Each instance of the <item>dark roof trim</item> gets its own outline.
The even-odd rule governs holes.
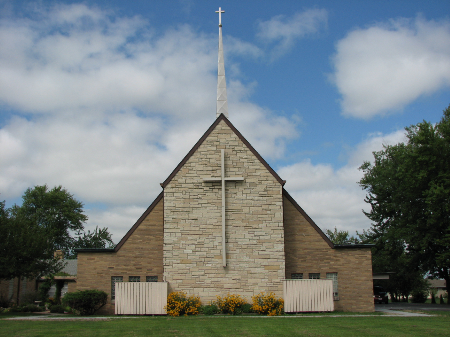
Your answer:
[[[116,250],[113,248],[77,248],[73,250],[78,253],[89,252],[113,252]]]
[[[375,246],[375,244],[341,244],[337,245],[334,245],[335,248],[338,249],[356,248],[371,248]]]
[[[161,185],[164,189],[168,185],[173,178],[184,165],[200,146],[215,128],[222,120],[227,124],[238,137],[249,149],[259,160],[274,177],[283,187],[286,181],[282,180],[274,170],[270,166],[252,146],[242,135],[226,117],[222,113],[220,115],[199,140],[167,178]]]
[[[115,247],[116,248],[83,248],[75,249],[76,252],[81,253],[85,252],[94,253],[107,252],[111,253],[116,252],[120,249],[127,240],[139,226],[146,217],[153,209],[163,197],[163,190],[158,196],[141,216],[121,240]]]
[[[331,241],[315,223],[306,213],[298,204],[289,194],[283,187],[283,194],[294,206],[305,218],[318,233],[330,247],[330,248],[334,249],[336,247]]]

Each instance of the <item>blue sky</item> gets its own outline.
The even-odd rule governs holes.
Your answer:
[[[357,184],[362,174],[357,168],[384,144],[394,144],[404,139],[403,127],[423,121],[438,122],[450,101],[450,3],[446,1],[164,1],[0,1],[0,198],[10,204],[18,202],[26,187],[42,184],[62,185],[84,203],[89,218],[86,228],[109,227],[115,241],[119,241],[161,190],[160,185],[214,120],[216,95],[218,16],[215,12],[220,5],[225,12],[222,18],[230,120],[288,184],[284,186],[322,229],[364,230],[371,226],[360,210],[365,209],[364,193]]]

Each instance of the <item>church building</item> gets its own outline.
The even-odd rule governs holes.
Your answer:
[[[251,302],[251,297],[262,292],[273,292],[278,297],[283,297],[283,281],[287,279],[333,279],[334,310],[355,311],[373,311],[372,272],[371,249],[366,245],[334,245],[283,187],[285,183],[235,127],[228,118],[225,74],[223,58],[221,15],[222,11],[219,7],[219,54],[218,87],[216,119],[195,145],[161,185],[162,191],[116,246],[112,249],[78,249],[77,290],[98,289],[109,293],[108,303],[103,310],[114,313],[115,287],[116,282],[167,282],[169,292],[183,291],[190,295],[199,296],[203,304],[208,304],[219,296],[239,294]]]

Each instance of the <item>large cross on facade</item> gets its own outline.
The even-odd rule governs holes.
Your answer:
[[[222,251],[223,267],[227,267],[226,254],[226,200],[225,185],[226,181],[242,181],[245,179],[242,177],[225,177],[225,158],[224,151],[222,148],[221,153],[221,177],[214,177],[206,178],[202,181],[207,182],[221,182],[222,206]]]

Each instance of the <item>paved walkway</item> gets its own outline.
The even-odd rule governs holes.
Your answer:
[[[384,315],[319,315],[321,314],[313,315],[300,315],[278,316],[274,316],[273,318],[296,318],[319,317],[429,317],[433,315],[425,313],[427,311],[450,311],[450,305],[430,304],[404,303],[391,303],[389,304],[379,304],[375,305],[375,311],[384,313]],[[104,320],[130,318],[138,318],[143,316],[101,316],[97,317],[75,316],[69,316],[62,314],[53,314],[48,313],[40,315],[5,318],[7,320],[83,320]],[[266,316],[224,316],[227,317],[244,317],[267,318],[272,318]],[[215,317],[224,317],[222,316],[212,316]],[[422,311],[421,313],[416,311]]]

